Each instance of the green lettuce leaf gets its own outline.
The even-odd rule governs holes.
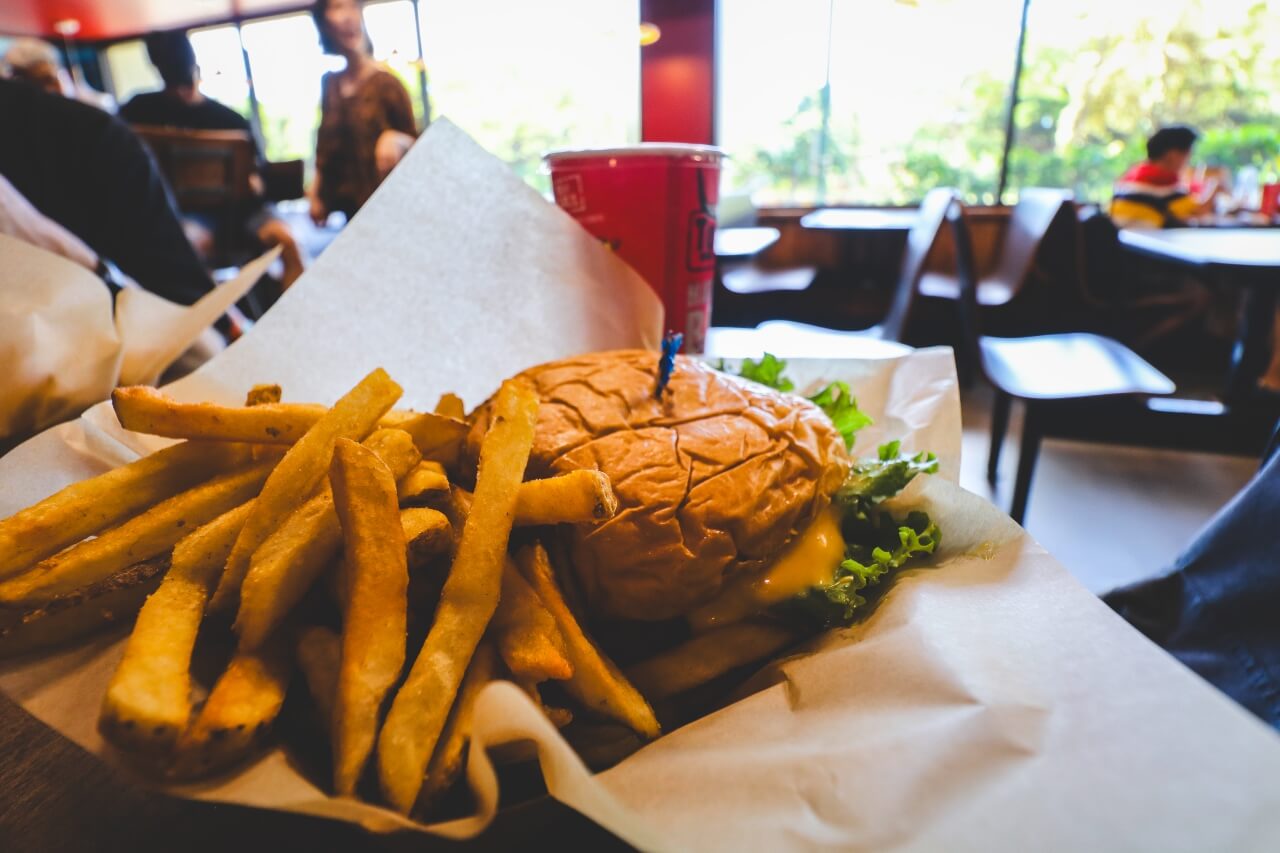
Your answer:
[[[842,509],[841,526],[846,545],[845,558],[835,571],[831,582],[810,589],[775,608],[778,616],[806,630],[821,630],[850,625],[868,605],[863,591],[878,584],[882,578],[918,557],[934,553],[941,540],[941,530],[924,511],[911,511],[902,520],[877,507],[881,502],[899,493],[916,475],[936,472],[938,465],[935,454],[925,452],[904,457],[899,441],[893,441],[879,447],[876,457],[862,460],[855,465],[845,483],[835,496],[835,503]]]
[[[758,362],[744,358],[738,374],[743,378],[753,381],[778,391],[787,392],[794,390],[794,383],[781,374],[786,366],[786,361],[778,358],[770,353],[765,353]]]
[[[895,440],[879,446],[876,458],[859,460],[835,496],[836,501],[851,508],[866,504],[873,504],[898,494],[916,475],[937,473],[938,464],[936,455],[930,452],[921,452],[911,456],[904,456],[901,452],[900,442]]]
[[[842,435],[847,449],[852,448],[856,432],[873,422],[871,417],[860,411],[847,383],[841,382],[832,382],[816,394],[808,398],[822,409],[832,421],[836,428]]]
[[[900,523],[888,513],[881,511],[862,521],[863,534],[871,533],[866,539],[848,545],[845,560],[838,566],[831,584],[811,588],[783,605],[782,617],[789,621],[801,623],[810,630],[823,630],[851,625],[868,603],[862,592],[869,587],[877,585],[884,576],[902,567],[916,557],[934,553],[941,540],[941,531],[925,512],[912,512]]]
[[[820,407],[831,420],[842,437],[847,448],[852,448],[856,432],[872,423],[872,419],[858,408],[856,400],[846,382],[832,382],[808,399]],[[769,353],[765,353],[759,361],[744,359],[739,370],[739,376],[779,391],[786,392],[794,391],[794,383],[783,375],[787,362]]]

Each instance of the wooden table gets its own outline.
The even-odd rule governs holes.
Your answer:
[[[714,238],[714,250],[717,260],[743,260],[756,256],[777,242],[781,233],[777,228],[752,226],[743,227],[717,228]]]
[[[51,853],[65,851],[129,851],[133,853],[209,853],[305,850],[309,853],[357,851],[403,853],[444,850],[509,850],[530,845],[530,839],[568,850],[629,850],[627,845],[567,807],[545,797],[505,810],[486,834],[474,844],[465,845],[415,833],[376,836],[350,825],[315,818],[175,799],[147,791],[120,772],[112,770],[27,714],[7,697],[0,694],[0,851]]]
[[[1162,230],[1122,229],[1119,235],[1121,245],[1132,253],[1190,268],[1223,274],[1226,279],[1244,288],[1244,300],[1232,353],[1226,392],[1227,399],[1241,399],[1253,393],[1270,360],[1277,299],[1280,288],[1280,230],[1252,228],[1177,228]]]
[[[918,218],[918,208],[823,208],[811,212],[800,219],[801,227],[818,230],[855,231],[867,232],[908,231],[915,225]]]

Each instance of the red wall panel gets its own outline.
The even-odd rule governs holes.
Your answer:
[[[641,0],[641,19],[659,26],[661,33],[659,41],[641,49],[641,126],[643,141],[712,143],[714,139],[714,106],[715,0]]]
[[[81,24],[76,39],[90,41],[142,34],[151,30],[185,27],[231,19],[237,17],[300,8],[310,5],[303,0],[0,0],[0,34],[55,36],[54,23],[64,19],[75,19]]]

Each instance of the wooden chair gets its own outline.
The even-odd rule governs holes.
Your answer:
[[[946,213],[955,240],[960,316],[965,345],[995,391],[987,475],[993,486],[997,477],[1000,451],[1004,441],[1013,398],[1022,401],[1026,413],[1020,443],[1021,448],[1010,515],[1021,524],[1025,514],[1031,482],[1042,438],[1060,434],[1054,427],[1069,408],[1113,400],[1131,400],[1172,394],[1176,388],[1171,380],[1118,341],[1090,333],[1076,332],[1017,338],[984,337],[980,334],[978,284],[964,208],[957,200]],[[1103,407],[1091,413],[1091,418],[1125,417],[1124,408],[1109,412]]]
[[[248,134],[242,131],[206,130],[191,130],[168,127],[135,125],[133,129],[150,148],[169,184],[179,208],[184,212],[220,215],[227,210],[256,199],[252,178],[256,170],[254,148]]]
[[[1067,206],[1073,204],[1071,191],[1043,188],[1028,188],[1020,191],[1018,201],[1012,209],[994,268],[978,279],[978,304],[986,309],[1006,305],[1022,292],[1034,273],[1036,259],[1050,227]],[[930,272],[922,277],[919,290],[921,296],[957,301],[961,298],[961,287],[957,276],[941,272]]]

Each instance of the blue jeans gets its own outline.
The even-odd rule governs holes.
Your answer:
[[[1274,728],[1280,729],[1280,451],[1280,431],[1276,432],[1259,472],[1207,525],[1166,575],[1114,591],[1103,597],[1107,604],[1161,647]]]

